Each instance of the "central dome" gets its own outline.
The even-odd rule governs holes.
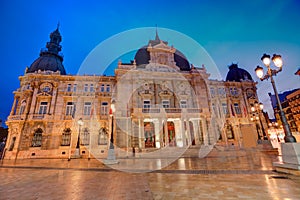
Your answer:
[[[147,49],[149,46],[153,46],[152,47],[160,44],[160,43],[165,45],[169,44],[167,42],[160,40],[156,32],[156,36],[155,40],[150,40],[148,44],[140,48],[137,52],[134,59],[137,65],[137,66],[149,64],[150,58],[151,60],[150,53]],[[174,60],[176,64],[180,69],[182,71],[190,71],[190,64],[187,59],[184,55],[183,53],[176,49],[177,50],[173,53],[174,55]]]

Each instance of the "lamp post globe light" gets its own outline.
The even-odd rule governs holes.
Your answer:
[[[292,134],[288,123],[285,115],[282,108],[275,83],[273,76],[276,76],[282,69],[283,63],[282,59],[280,55],[273,54],[272,59],[274,65],[279,68],[277,69],[271,69],[270,65],[271,63],[271,59],[270,55],[264,54],[261,58],[263,64],[267,67],[267,71],[265,75],[264,74],[263,68],[259,66],[257,66],[255,70],[256,74],[261,81],[266,80],[270,78],[273,88],[277,102],[280,111],[280,115],[285,135],[284,140],[288,143],[292,143],[297,142],[295,138]]]

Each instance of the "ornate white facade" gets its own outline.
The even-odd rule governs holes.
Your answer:
[[[115,76],[88,75],[66,75],[62,63],[62,58],[59,54],[61,37],[57,29],[50,36],[51,41],[47,43],[48,51],[41,52],[40,56],[20,78],[20,88],[14,92],[14,102],[9,116],[6,122],[9,129],[9,134],[6,146],[5,159],[24,158],[50,158],[95,157],[103,158],[107,156],[110,135],[113,127],[114,143],[117,149],[131,152],[133,148],[142,151],[152,151],[166,147],[186,148],[190,146],[212,145],[217,142],[227,145],[233,145],[239,147],[255,146],[259,134],[255,130],[255,125],[250,119],[250,111],[251,105],[257,102],[256,84],[248,73],[240,79],[233,74],[227,81],[210,80],[205,67],[198,68],[190,65],[182,53],[162,40],[156,35],[155,40],[150,40],[149,44],[137,51],[134,62],[128,63],[119,63],[115,71]],[[110,114],[110,106],[112,99],[116,102],[116,110],[113,122]],[[245,75],[243,70],[234,65],[231,70],[239,71],[240,75]],[[233,77],[238,79],[234,81],[228,80]],[[81,118],[82,124],[77,123]]]

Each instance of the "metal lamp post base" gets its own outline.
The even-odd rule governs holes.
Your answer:
[[[103,162],[104,164],[109,165],[118,164],[119,162],[120,161],[116,160],[115,154],[115,150],[113,149],[109,149],[108,151],[108,155],[107,159],[104,159]]]
[[[288,135],[290,136],[285,136],[284,139],[286,143],[296,143],[296,138],[292,135]]]

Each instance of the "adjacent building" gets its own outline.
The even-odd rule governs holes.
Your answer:
[[[286,91],[284,92],[279,94],[279,98],[281,103],[282,108],[286,117],[288,123],[292,132],[295,133],[299,131],[299,126],[297,125],[299,122],[297,114],[298,110],[299,95],[299,91],[300,89],[292,89],[294,90]],[[281,120],[279,107],[275,96],[270,93],[269,94],[274,112],[274,115],[278,124],[278,126],[282,126],[282,122]]]
[[[286,96],[287,102],[288,100],[290,110],[289,110],[291,115],[294,117],[292,119],[291,117],[287,120],[291,121],[289,123],[291,127],[291,129],[295,132],[299,132],[300,134],[300,89],[298,89],[296,90],[290,94]]]

